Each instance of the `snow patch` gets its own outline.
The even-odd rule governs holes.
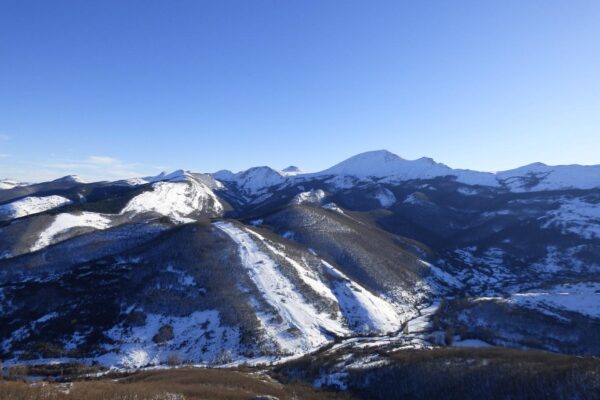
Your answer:
[[[332,202],[330,203],[328,203],[322,206],[322,208],[337,212],[337,213],[344,214],[344,211],[336,204]]]
[[[406,328],[407,333],[421,333],[426,331],[432,327],[431,318],[437,311],[439,307],[440,303],[439,302],[435,302],[427,307],[419,311],[419,316],[415,318],[408,321]]]
[[[176,356],[180,359],[200,363],[213,363],[218,361],[219,354],[224,351],[235,353],[239,345],[239,333],[237,329],[221,326],[219,314],[216,310],[197,311],[185,317],[169,316],[149,313],[143,326],[129,327],[119,324],[106,333],[115,343],[106,349],[107,353],[99,357],[98,361],[105,365],[129,368],[138,368],[148,365],[155,365],[166,362],[170,356]],[[172,338],[160,343],[153,339],[162,326],[171,326],[173,334]]]
[[[596,282],[586,282],[588,283],[568,284],[560,285],[547,289],[542,289],[514,294],[507,300],[511,303],[538,310],[544,312],[547,308],[556,309],[574,312],[594,318],[600,318],[600,283]]]
[[[464,187],[462,186],[457,188],[457,192],[463,195],[468,196],[478,195],[479,193],[480,192],[476,189],[471,187]]]
[[[397,202],[396,198],[394,194],[388,189],[383,187],[380,187],[373,195],[374,198],[379,201],[381,207],[386,208],[391,206]]]
[[[588,202],[580,198],[561,198],[559,208],[555,210],[549,211],[544,219],[543,228],[557,227],[564,233],[574,233],[586,239],[600,238],[600,202],[596,203]]]
[[[310,191],[302,192],[296,195],[292,200],[292,204],[321,204],[322,200],[324,199],[326,195],[324,191],[320,189],[316,190],[312,189]]]
[[[40,233],[36,242],[32,247],[30,251],[35,251],[52,244],[55,237],[59,234],[75,227],[88,227],[100,230],[108,228],[111,224],[111,220],[101,214],[89,212],[83,212],[77,215],[75,214],[63,213],[56,216],[50,226]]]

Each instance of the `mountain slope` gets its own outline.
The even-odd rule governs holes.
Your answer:
[[[119,367],[139,367],[164,363],[172,357],[203,365],[273,362],[329,348],[346,350],[440,346],[456,343],[462,345],[500,345],[586,355],[599,355],[597,293],[600,282],[600,192],[597,167],[532,165],[495,174],[452,169],[429,159],[409,161],[385,151],[363,153],[319,173],[307,174],[260,167],[237,173],[200,174],[183,170],[118,182],[85,182],[71,178],[0,190],[0,357],[8,363],[77,360]]]

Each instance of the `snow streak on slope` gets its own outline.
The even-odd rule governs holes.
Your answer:
[[[37,241],[32,247],[31,251],[36,251],[53,243],[53,239],[60,233],[76,227],[88,227],[101,230],[109,227],[111,223],[111,220],[100,214],[89,212],[83,212],[78,215],[74,214],[64,213],[57,215],[51,225],[43,231],[40,234]]]
[[[263,252],[245,231],[230,223],[220,222],[214,224],[238,244],[241,260],[248,272],[249,276],[261,292],[264,298],[278,313],[283,319],[283,323],[272,322],[272,316],[265,313],[257,313],[268,335],[276,340],[280,347],[289,354],[299,354],[310,351],[332,339],[332,333],[338,335],[348,335],[348,331],[339,320],[333,320],[329,315],[319,312],[302,298],[294,286],[279,270],[279,266]]]
[[[18,218],[29,215],[39,213],[71,203],[70,199],[61,196],[53,195],[52,196],[40,197],[33,197],[35,196],[28,197],[0,206],[0,220],[7,219]]]
[[[129,213],[138,214],[146,212],[156,212],[182,222],[186,222],[190,221],[186,217],[198,212],[206,212],[214,216],[219,215],[223,210],[223,206],[210,188],[203,184],[194,180],[190,180],[185,182],[157,182],[152,185],[153,190],[145,192],[133,198],[125,207],[121,213]]]
[[[287,352],[296,353],[309,351],[328,341],[332,332],[339,336],[350,336],[353,332],[358,334],[377,333],[388,333],[396,331],[400,328],[402,321],[394,305],[376,296],[324,261],[319,261],[326,277],[322,277],[308,266],[306,260],[298,261],[287,256],[285,252],[256,232],[243,230],[230,223],[218,222],[217,226],[231,237],[240,247],[240,256],[250,275],[268,303],[274,307],[285,321],[285,324],[272,324],[270,316],[261,317],[266,330]],[[298,290],[280,271],[280,266],[259,247],[258,243],[262,244],[268,252],[284,259],[285,263],[293,267],[301,280],[322,297],[335,302],[339,308],[339,312],[327,314],[320,313],[299,294]],[[297,328],[303,337],[295,337],[288,332],[291,327]]]
[[[389,190],[383,187],[380,187],[373,195],[374,198],[379,201],[381,207],[386,208],[391,206],[395,204],[397,200],[394,194]]]
[[[393,305],[383,299],[376,296],[361,286],[351,280],[345,275],[334,267],[326,262],[322,261],[328,272],[334,279],[332,286],[341,310],[351,329],[356,332],[365,333],[375,332],[384,333],[394,332],[399,329],[402,321]]]
[[[334,211],[341,214],[345,214],[343,210],[339,207],[338,207],[336,203],[330,202],[331,203],[324,204],[322,207],[322,208]]]
[[[305,260],[299,262],[287,256],[284,251],[278,249],[263,237],[255,232],[247,231],[254,237],[262,242],[270,252],[284,258],[296,271],[301,280],[322,296],[335,301],[338,305],[342,314],[351,330],[358,333],[389,333],[399,329],[401,322],[400,318],[393,305],[378,297],[350,279],[340,271],[324,260],[320,260],[321,264],[329,278],[327,282],[323,282],[321,277],[307,266]]]

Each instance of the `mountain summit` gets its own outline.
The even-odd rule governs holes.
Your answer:
[[[292,165],[287,167],[280,171],[285,175],[288,176],[297,175],[303,173],[303,172],[299,167],[295,166]]]

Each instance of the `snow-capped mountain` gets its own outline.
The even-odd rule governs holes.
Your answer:
[[[235,185],[240,191],[246,195],[255,195],[265,188],[281,184],[285,181],[284,175],[269,167],[263,166],[261,167],[255,167],[235,174],[230,171],[225,170],[217,172],[212,175],[217,180]]]
[[[292,165],[287,167],[282,170],[281,171],[282,175],[288,176],[292,176],[300,174],[304,173],[303,172],[299,167],[295,166]]]
[[[474,185],[497,185],[494,174],[467,170],[456,170],[426,157],[410,161],[402,158],[386,150],[379,150],[359,154],[316,174],[321,176],[332,175],[351,176],[363,179],[378,178],[396,182],[418,179],[429,179],[437,177],[454,176],[458,182]]]
[[[475,343],[531,348],[582,355],[599,355],[600,263],[600,170],[598,166],[547,166],[540,163],[497,173],[456,170],[427,158],[409,161],[384,150],[360,154],[318,173],[303,173],[294,167],[279,171],[263,166],[236,173],[225,171],[205,175],[184,170],[115,182],[87,182],[71,177],[30,185],[13,185],[0,191],[0,358],[7,362],[96,361],[107,366],[136,367],[165,363],[175,352],[180,359],[200,364],[255,363],[276,361],[309,353],[336,343],[339,348],[417,347]]]
[[[386,150],[379,150],[359,154],[317,173],[303,173],[296,167],[289,167],[281,172],[265,167],[254,168],[234,174],[229,171],[220,171],[212,175],[217,179],[227,182],[234,182],[247,193],[256,193],[265,188],[299,180],[310,180],[320,177],[330,177],[330,182],[339,186],[353,185],[357,182],[382,182],[395,184],[412,180],[427,180],[437,178],[449,178],[468,185],[500,188],[514,192],[537,191],[568,189],[590,189],[600,187],[600,165],[588,166],[574,165],[550,166],[540,163],[536,163],[510,170],[495,173],[451,168],[430,158],[424,157],[414,160],[406,160]]]
[[[81,177],[77,175],[68,175],[63,177],[62,177],[55,180],[53,182],[73,183],[88,183],[86,180]]]

